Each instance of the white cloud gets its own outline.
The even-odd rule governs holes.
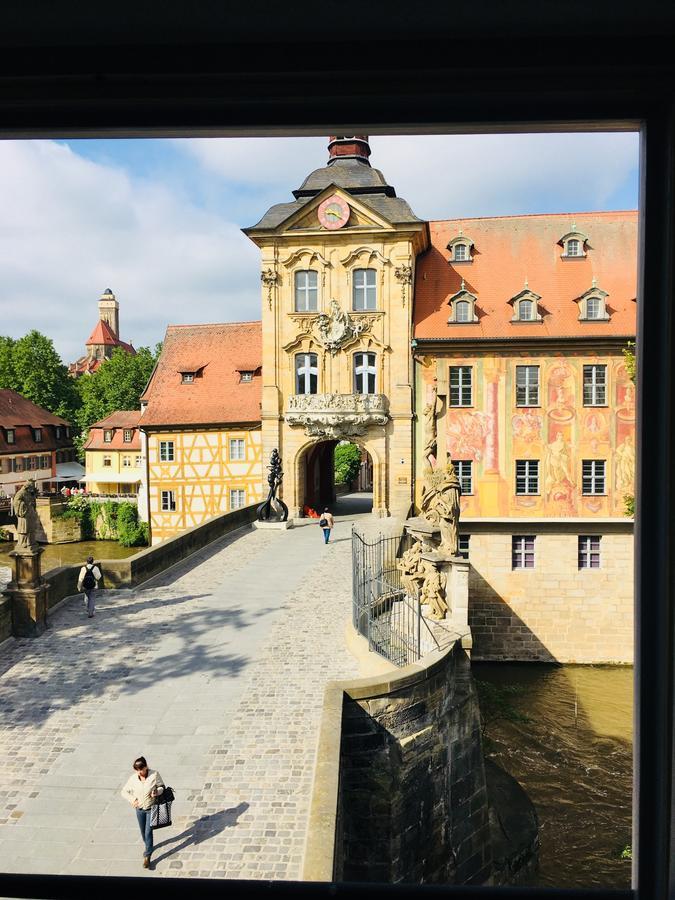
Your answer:
[[[271,204],[288,201],[309,172],[326,164],[327,138],[177,140],[169,143],[175,156],[172,178],[162,183],[159,175],[142,177],[108,160],[116,158],[114,141],[104,163],[86,159],[69,146],[50,141],[0,142],[0,332],[18,336],[35,327],[52,337],[65,362],[77,358],[97,318],[97,301],[102,291],[109,286],[120,300],[121,337],[139,346],[161,340],[167,323],[222,321],[257,318],[260,314],[259,250],[240,232],[240,226],[256,223]],[[424,136],[372,137],[372,162],[420,217],[440,218],[605,208],[632,177],[638,163],[636,134],[557,135]]]

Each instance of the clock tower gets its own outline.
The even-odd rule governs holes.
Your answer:
[[[332,465],[334,447],[341,439],[355,443],[371,457],[374,515],[407,515],[413,499],[413,414],[411,340],[413,282],[416,256],[430,245],[428,227],[396,193],[379,170],[371,167],[368,135],[330,136],[327,165],[313,171],[293,194],[294,201],[273,206],[256,225],[244,230],[261,250],[263,354],[263,390],[262,405],[263,461],[278,447],[284,467],[283,495],[292,515],[302,515],[303,509],[330,503],[334,496]]]

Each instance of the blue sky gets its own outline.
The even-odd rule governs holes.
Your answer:
[[[84,343],[97,320],[97,299],[110,286],[120,302],[121,337],[139,346],[161,340],[167,324],[251,319],[260,316],[259,252],[239,230],[258,221],[269,206],[292,199],[291,194],[309,172],[326,164],[326,137],[294,138],[29,141],[0,143],[0,256],[2,332],[18,336],[35,327],[52,337],[66,363],[82,354]],[[372,162],[420,217],[428,219],[635,208],[637,204],[638,136],[632,133],[452,136],[372,136]]]

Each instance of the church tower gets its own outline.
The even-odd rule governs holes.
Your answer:
[[[115,338],[119,338],[119,304],[110,288],[107,288],[102,295],[98,303],[100,320],[106,322],[112,331]]]
[[[330,503],[334,495],[332,464],[334,447],[341,439],[355,443],[369,456],[373,475],[373,514],[407,516],[413,497],[413,417],[411,341],[412,291],[416,256],[430,245],[428,227],[370,163],[370,147],[367,135],[330,136],[327,165],[312,172],[294,193],[294,201],[273,206],[255,226],[243,230],[261,250],[263,349],[263,389],[262,406],[263,460],[277,447],[284,467],[283,495],[292,515]]]

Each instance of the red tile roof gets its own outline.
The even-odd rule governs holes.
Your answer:
[[[139,409],[135,411],[117,411],[100,421],[95,423],[91,426],[87,441],[84,446],[84,450],[107,450],[105,449],[136,451],[141,449],[140,433],[138,429],[141,413]],[[107,442],[103,439],[105,430],[112,430],[112,440]],[[132,430],[132,440],[124,442],[124,430]]]
[[[47,425],[62,425],[67,426],[71,424],[64,419],[40,407],[18,393],[10,389],[0,389],[0,427],[11,428],[21,425],[28,425],[34,427],[39,427]]]
[[[636,324],[637,236],[638,211],[620,211],[466,219],[429,222],[432,247],[417,260],[414,319],[415,339],[451,338],[464,339],[587,337],[634,335]],[[577,298],[592,288],[595,277],[597,289],[607,292],[606,304],[610,317],[608,322],[580,322]],[[512,323],[513,307],[508,301],[523,290],[526,284],[530,291],[540,295],[539,309],[544,320],[539,323]],[[452,309],[447,300],[461,290],[463,278],[466,290],[476,296],[477,323],[447,324]],[[588,236],[586,258],[562,259],[561,237],[574,229]],[[474,243],[472,263],[450,263],[447,243],[460,234]]]
[[[259,423],[261,419],[261,377],[258,371],[262,364],[262,334],[260,321],[251,322],[177,326],[168,326],[160,358],[142,400],[148,403],[140,421],[141,427],[168,425],[215,425],[241,423]],[[182,384],[182,373],[196,370],[204,368],[191,384]],[[243,367],[257,373],[250,382],[242,382],[239,370]]]
[[[122,341],[116,336],[107,322],[100,318],[85,345],[85,346],[96,345],[119,346],[131,353],[135,354],[136,352],[132,345]]]

